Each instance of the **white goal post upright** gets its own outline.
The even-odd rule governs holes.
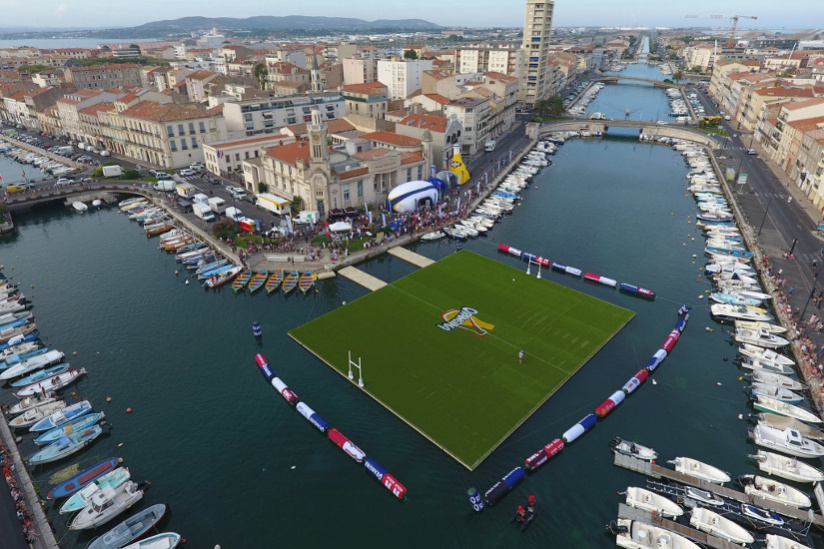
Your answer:
[[[353,366],[358,369],[359,373],[358,385],[362,388],[364,387],[362,372],[361,357],[359,357],[357,362],[353,362],[351,354],[351,349],[348,353],[348,365],[349,363],[348,377],[350,380],[354,380],[354,378],[352,370]]]

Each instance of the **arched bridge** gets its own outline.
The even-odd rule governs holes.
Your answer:
[[[89,201],[99,198],[109,201],[113,199],[116,194],[137,194],[148,197],[152,196],[148,184],[140,182],[90,182],[57,188],[48,188],[40,187],[34,192],[28,192],[16,194],[11,194],[3,201],[10,211],[26,209],[39,204],[55,201],[61,201],[68,205],[74,200]]]
[[[708,146],[714,149],[720,149],[722,145],[718,141],[708,134],[699,130],[682,126],[672,125],[663,125],[648,121],[572,119],[568,120],[541,124],[538,134],[542,137],[550,133],[567,131],[586,132],[596,135],[600,132],[605,135],[611,127],[638,128],[640,134],[654,139],[661,137],[675,138],[690,141]]]
[[[590,79],[593,82],[601,82],[609,84],[615,84],[621,81],[632,81],[650,83],[654,85],[654,87],[661,88],[676,88],[682,90],[686,87],[684,84],[669,83],[658,80],[635,77],[623,76],[617,75],[619,76],[608,76]]]

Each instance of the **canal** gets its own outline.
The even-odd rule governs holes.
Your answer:
[[[68,353],[73,366],[87,368],[88,376],[73,389],[106,413],[112,431],[78,457],[85,465],[108,456],[122,456],[134,479],[153,481],[139,507],[166,502],[172,511],[163,528],[183,534],[190,547],[315,547],[326,545],[377,547],[614,547],[614,538],[602,530],[616,515],[620,489],[644,483],[644,478],[613,466],[608,441],[618,435],[655,448],[663,461],[684,455],[711,463],[735,476],[756,471],[745,457],[755,451],[738,416],[749,412],[727,331],[711,321],[704,294],[710,287],[701,274],[703,243],[693,232],[694,203],[685,190],[686,165],[679,154],[669,148],[641,143],[629,137],[569,141],[523,195],[522,205],[487,235],[467,243],[465,248],[525,270],[525,264],[496,252],[500,242],[573,266],[652,289],[659,297],[652,303],[546,270],[542,277],[633,310],[635,319],[477,469],[471,473],[289,339],[285,332],[363,295],[366,291],[342,278],[323,281],[311,296],[209,293],[174,272],[179,266],[125,216],[109,210],[80,216],[57,205],[14,216],[18,231],[0,240],[0,264],[34,299],[38,327],[49,345]],[[691,321],[674,351],[646,384],[592,431],[566,449],[493,508],[475,515],[464,494],[470,486],[483,490],[587,414],[641,368],[667,337],[682,303],[694,306]],[[410,489],[407,503],[398,501],[298,415],[264,383],[254,363],[254,353],[263,352],[279,375],[327,420],[340,429]],[[387,254],[360,266],[370,274],[391,282],[416,268]],[[516,506],[534,492],[542,509],[534,524],[523,534],[508,522]],[[51,502],[49,512],[62,547],[84,547],[94,535],[70,532]],[[665,101],[662,90],[622,84],[605,88],[598,100],[615,101],[618,110],[631,107],[606,93],[654,93]],[[456,251],[451,241],[419,244],[414,250],[435,260]],[[59,465],[32,472],[43,494]],[[258,320],[264,328],[262,344],[254,343],[251,325]],[[392,310],[383,317],[361,319],[366,332],[373,323],[391,321]],[[20,445],[24,456],[34,450],[30,435]],[[4,388],[2,402],[15,400]]]

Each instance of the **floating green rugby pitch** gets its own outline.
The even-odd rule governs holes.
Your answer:
[[[479,464],[634,316],[633,312],[487,258],[463,250],[289,332],[292,337],[345,377],[348,372],[348,351],[363,360],[364,391],[471,470]],[[522,348],[526,354],[521,365],[517,355]]]

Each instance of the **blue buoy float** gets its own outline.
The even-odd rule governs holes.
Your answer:
[[[254,323],[253,321],[253,333],[255,338],[261,338],[262,336],[262,328],[260,322],[255,321]]]

